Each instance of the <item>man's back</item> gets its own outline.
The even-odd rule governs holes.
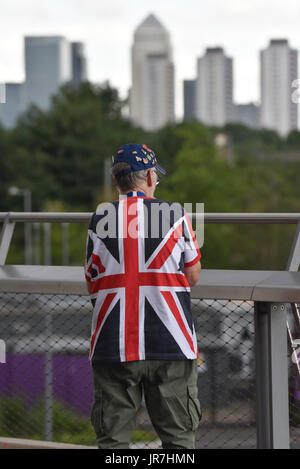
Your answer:
[[[146,196],[136,192],[131,192],[116,201],[99,209],[92,217],[88,232],[86,274],[94,309],[92,329],[90,357],[93,362],[99,360],[118,362],[152,359],[166,359],[170,360],[193,359],[197,358],[197,343],[190,306],[190,288],[184,273],[185,266],[190,266],[199,261],[201,254],[190,223],[181,205]]]

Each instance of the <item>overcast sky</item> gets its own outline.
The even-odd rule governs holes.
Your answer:
[[[288,38],[293,48],[300,49],[300,0],[292,0],[202,0],[120,0],[0,0],[0,82],[11,81],[22,81],[24,77],[23,40],[24,35],[62,35],[71,40],[79,40],[84,42],[88,64],[88,78],[93,82],[102,82],[108,80],[120,90],[121,96],[125,96],[130,85],[130,48],[132,43],[134,30],[148,14],[153,12],[170,32],[173,47],[176,81],[176,111],[178,116],[182,116],[182,80],[194,77],[196,68],[196,58],[202,55],[206,47],[223,46],[227,55],[234,58],[234,100],[240,103],[259,100],[259,50],[267,46],[271,38]]]

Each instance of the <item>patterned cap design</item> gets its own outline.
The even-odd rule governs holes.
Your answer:
[[[124,174],[128,174],[132,172],[137,171],[153,168],[154,167],[158,169],[162,174],[166,174],[166,171],[158,165],[155,153],[149,148],[144,144],[133,144],[125,144],[119,148],[114,156],[112,156],[113,166],[118,163],[123,162],[129,163],[130,167],[122,171]]]

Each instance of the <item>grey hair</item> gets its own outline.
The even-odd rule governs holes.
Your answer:
[[[134,189],[142,180],[146,180],[148,171],[148,169],[145,170],[135,171],[128,174],[124,174],[123,171],[131,166],[125,162],[120,162],[113,166],[111,171],[112,173],[112,179],[114,183],[122,192]]]

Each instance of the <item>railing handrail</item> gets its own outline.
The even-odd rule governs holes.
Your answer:
[[[221,213],[216,213],[212,212],[208,213],[188,213],[188,216],[194,221],[203,221],[206,223],[229,223],[278,224],[296,224],[300,222],[300,213],[243,213],[235,212],[231,213],[227,212]],[[57,222],[61,223],[65,222],[70,223],[85,223],[89,221],[93,212],[10,212],[0,212],[0,222],[7,220],[11,222]]]
[[[192,298],[233,300],[270,301],[294,303],[300,303],[300,272],[276,271],[219,270],[207,269],[202,269],[198,282],[191,290]],[[54,266],[32,265],[2,265],[0,269],[0,292],[55,294],[88,295],[83,266]]]

